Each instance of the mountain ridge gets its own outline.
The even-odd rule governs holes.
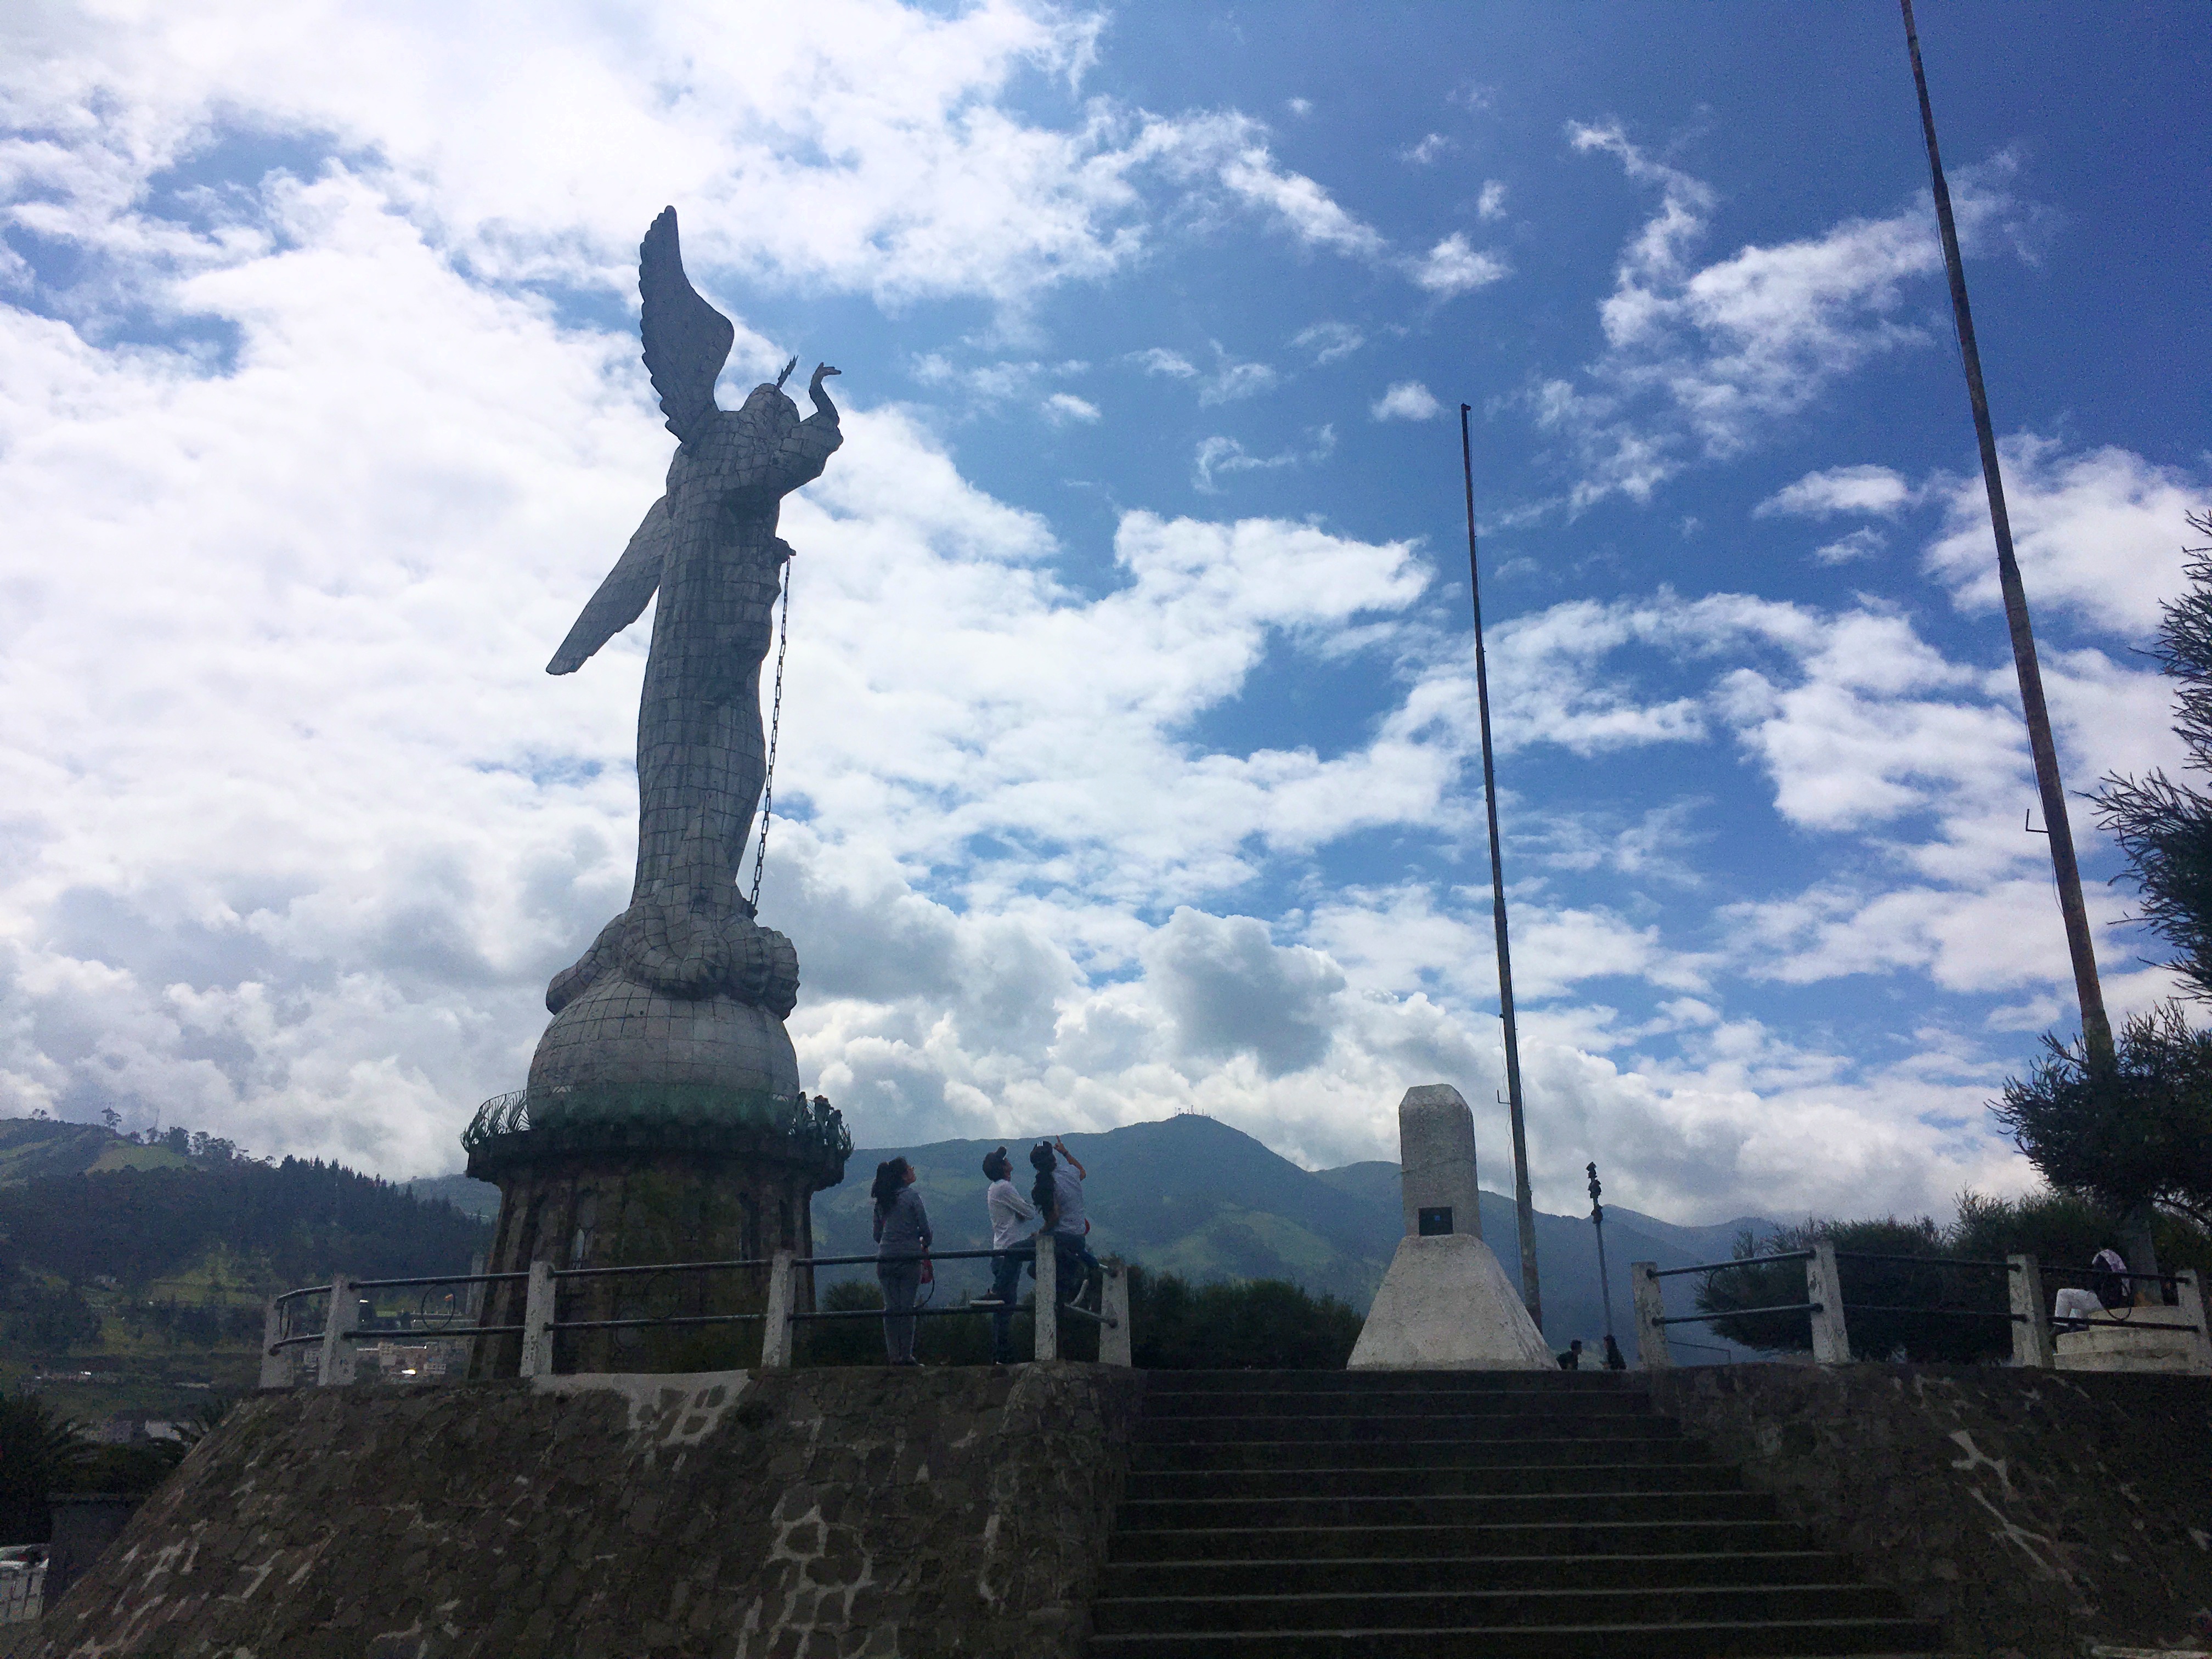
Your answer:
[[[1364,1311],[1403,1231],[1397,1164],[1373,1159],[1320,1171],[1304,1170],[1244,1132],[1200,1114],[1188,1114],[1065,1138],[1086,1167],[1095,1249],[1192,1279],[1282,1278]],[[899,1154],[914,1162],[941,1250],[988,1246],[981,1163],[984,1153],[1005,1144],[1026,1188],[1027,1149],[1039,1137],[947,1139],[913,1147],[856,1149],[845,1182],[817,1195],[812,1210],[819,1254],[866,1256],[872,1252],[867,1191],[876,1163]],[[99,1127],[42,1120],[0,1121],[0,1188],[45,1176],[107,1172],[110,1169],[191,1170],[206,1165],[164,1140],[149,1147]],[[1757,1216],[1690,1226],[1608,1205],[1605,1238],[1614,1332],[1626,1351],[1634,1352],[1627,1269],[1633,1260],[1677,1267],[1728,1258],[1737,1234],[1773,1225]],[[1547,1333],[1559,1347],[1575,1336],[1595,1349],[1606,1325],[1589,1218],[1539,1212],[1535,1218]],[[457,1174],[393,1184],[412,1197],[445,1202],[482,1221],[496,1215],[497,1188]],[[1516,1285],[1520,1281],[1517,1227],[1510,1198],[1485,1189],[1480,1205],[1483,1235]],[[982,1288],[984,1263],[946,1263],[940,1281],[941,1299]],[[1691,1280],[1668,1280],[1669,1311],[1690,1312]],[[824,1279],[867,1275],[860,1267],[824,1271]],[[1686,1344],[1708,1340],[1686,1329]]]
[[[1303,1170],[1243,1132],[1199,1114],[1066,1136],[1068,1149],[1090,1169],[1086,1199],[1095,1249],[1194,1279],[1284,1277],[1364,1311],[1404,1230],[1397,1165],[1378,1159],[1316,1172]],[[815,1197],[816,1249],[825,1255],[872,1252],[867,1191],[876,1163],[896,1154],[911,1161],[941,1249],[985,1248],[981,1156],[1004,1144],[1025,1189],[1026,1149],[1041,1137],[949,1140],[902,1149],[855,1149],[845,1182]],[[1700,1226],[1675,1224],[1607,1205],[1605,1249],[1614,1332],[1625,1352],[1635,1357],[1627,1268],[1640,1259],[1669,1267],[1729,1258],[1735,1235],[1773,1225],[1756,1216]],[[1535,1222],[1546,1333],[1556,1348],[1577,1337],[1595,1352],[1607,1324],[1598,1285],[1596,1241],[1589,1218],[1537,1212]],[[1485,1188],[1480,1206],[1483,1235],[1515,1285],[1519,1283],[1517,1225],[1511,1199]],[[980,1287],[982,1263],[945,1264],[940,1297]],[[1670,1312],[1691,1312],[1689,1279],[1668,1280]],[[1161,1223],[1179,1201],[1187,1224],[1170,1233]],[[1709,1346],[1743,1353],[1712,1337]]]

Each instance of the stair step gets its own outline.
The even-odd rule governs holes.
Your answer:
[[[1341,1526],[1134,1530],[1115,1529],[1109,1555],[1112,1562],[1468,1558],[1728,1553],[1806,1551],[1817,1548],[1807,1529],[1798,1523],[1768,1520],[1666,1521],[1626,1522],[1584,1520],[1515,1524]]]
[[[1121,1504],[1117,1527],[1131,1532],[1155,1529],[1263,1528],[1407,1524],[1510,1524],[1527,1522],[1594,1520],[1601,1522],[1765,1520],[1775,1512],[1772,1496],[1736,1490],[1655,1492],[1498,1493],[1467,1496],[1131,1498]]]
[[[1773,1497],[1744,1489],[1739,1471],[1653,1411],[1644,1378],[1603,1373],[1215,1373],[1153,1374],[1135,1431],[1130,1472],[1093,1614],[1095,1659],[1739,1659],[1932,1654],[1942,1646],[1937,1626],[1906,1617],[1893,1589],[1861,1582],[1848,1559],[1820,1548],[1805,1527],[1778,1519]]]
[[[1356,1595],[1304,1593],[1232,1596],[1102,1598],[1093,1605],[1094,1626],[1099,1633],[1279,1632],[1356,1628],[1496,1629],[1540,1626],[1641,1624],[1661,1626],[1689,1623],[1802,1621],[1898,1618],[1902,1609],[1887,1589],[1848,1583],[1810,1585],[1371,1592]]]
[[[1130,1475],[1126,1495],[1131,1500],[1237,1498],[1468,1496],[1478,1495],[1640,1493],[1739,1489],[1736,1473],[1723,1466],[1679,1462],[1613,1462],[1557,1466],[1516,1464],[1462,1467],[1416,1465],[1364,1468],[1285,1467],[1259,1469],[1134,1470]]]
[[[1516,1440],[1557,1437],[1563,1423],[1571,1421],[1578,1437],[1635,1440],[1674,1438],[1680,1431],[1668,1419],[1638,1414],[1577,1415],[1517,1412],[1431,1415],[1397,1414],[1268,1415],[1253,1414],[1211,1418],[1156,1418],[1148,1412],[1138,1425],[1137,1438],[1148,1443],[1196,1441],[1334,1441],[1390,1442],[1418,1439]]]
[[[1642,1624],[1493,1628],[1367,1628],[1290,1632],[1173,1632],[1093,1636],[1090,1650],[1100,1659],[1794,1659],[1799,1656],[1892,1656],[1935,1653],[1942,1642],[1939,1628],[1929,1621],[1895,1619],[1730,1621],[1655,1626]]]
[[[1376,1390],[1359,1393],[1270,1390],[1224,1391],[1148,1395],[1144,1411],[1152,1420],[1205,1417],[1342,1415],[1346,1413],[1437,1416],[1540,1415],[1581,1419],[1601,1416],[1649,1414],[1648,1396],[1624,1391],[1551,1394],[1531,1390]]]
[[[1648,1393],[1646,1379],[1635,1374],[1590,1371],[1237,1370],[1152,1372],[1147,1383],[1147,1400],[1205,1392],[1240,1392],[1259,1389],[1287,1392],[1341,1394],[1406,1391],[1480,1393],[1599,1394],[1609,1392]]]
[[[1302,1591],[1320,1594],[1477,1589],[1671,1587],[1698,1585],[1806,1585],[1850,1582],[1850,1570],[1844,1557],[1809,1550],[1658,1554],[1488,1556],[1115,1562],[1105,1568],[1100,1594],[1116,1598],[1274,1594],[1293,1582]]]
[[[1133,1448],[1132,1471],[1271,1469],[1291,1466],[1310,1468],[1457,1468],[1670,1463],[1692,1467],[1719,1467],[1702,1443],[1677,1435],[1624,1442],[1621,1438],[1436,1439],[1382,1442],[1158,1441],[1140,1442]]]

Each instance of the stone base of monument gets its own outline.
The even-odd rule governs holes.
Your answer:
[[[1401,1238],[1348,1363],[1350,1368],[1479,1370],[1555,1369],[1557,1362],[1489,1248],[1477,1237],[1458,1233]]]
[[[2054,1367],[2061,1370],[2203,1375],[2212,1372],[2205,1358],[2203,1344],[2191,1330],[2145,1328],[2150,1325],[2179,1325],[2182,1321],[2181,1310],[2156,1307],[2120,1310],[2128,1322],[2097,1323],[2085,1330],[2054,1332]]]
[[[722,992],[687,997],[608,971],[563,1001],[534,1054],[526,1090],[487,1103],[463,1138],[471,1176],[498,1183],[503,1196],[488,1266],[493,1273],[519,1275],[539,1261],[568,1270],[658,1264],[743,1261],[757,1265],[667,1274],[590,1274],[562,1282],[556,1313],[562,1323],[686,1317],[690,1326],[560,1331],[552,1362],[556,1371],[662,1372],[727,1369],[757,1361],[758,1319],[767,1305],[767,1259],[780,1249],[811,1255],[811,1196],[842,1180],[851,1138],[828,1100],[803,1094],[793,1047],[776,1010]],[[520,1355],[518,1335],[480,1339],[471,1370],[477,1378],[514,1375]],[[526,1296],[514,1278],[494,1282],[485,1300],[486,1325],[519,1326]],[[799,1309],[811,1308],[810,1273],[794,1286]]]

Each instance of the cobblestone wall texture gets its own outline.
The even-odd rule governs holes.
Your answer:
[[[2212,1379],[1943,1366],[1759,1364],[1697,1368],[1652,1374],[1655,1404],[1742,1468],[1747,1484],[1777,1494],[1784,1510],[1856,1558],[1872,1577],[1897,1587],[1916,1614],[1942,1619],[1959,1652],[1993,1659],[2078,1659],[2091,1645],[2202,1647],[2190,1637],[2192,1616],[2212,1601]]]
[[[148,1656],[194,1659],[827,1659],[850,1656],[1074,1657],[1087,1638],[1087,1611],[1123,1478],[1141,1374],[1064,1363],[1009,1371],[830,1370],[624,1377],[270,1392],[246,1402],[199,1448],[40,1628],[39,1659]]]

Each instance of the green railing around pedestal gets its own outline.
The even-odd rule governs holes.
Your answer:
[[[831,1182],[840,1178],[854,1143],[840,1114],[826,1097],[696,1085],[599,1085],[526,1089],[486,1100],[461,1138],[472,1170],[551,1152],[642,1149],[757,1153],[832,1170]]]

